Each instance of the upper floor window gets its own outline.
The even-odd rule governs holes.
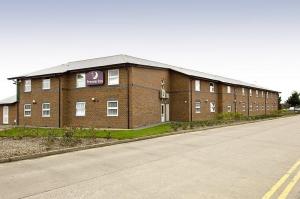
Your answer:
[[[76,102],[76,116],[85,116],[86,108],[86,103],[84,102]]]
[[[266,92],[266,97],[269,98],[269,92]]]
[[[216,112],[216,106],[215,102],[210,102],[210,112]]]
[[[118,116],[118,101],[107,101],[107,116]]]
[[[242,88],[242,95],[245,96],[245,88]]]
[[[252,94],[252,89],[249,89],[249,95],[251,98]]]
[[[76,75],[76,88],[81,88],[86,87],[86,78],[85,73],[80,73]]]
[[[214,92],[215,90],[215,88],[214,83],[210,82],[209,84],[210,88],[210,92]]]
[[[259,97],[259,92],[260,91],[256,90],[256,97]]]
[[[31,104],[24,104],[24,117],[30,117],[31,115]]]
[[[118,85],[119,83],[119,69],[116,69],[112,70],[108,70],[108,85]]]
[[[227,93],[231,93],[231,86],[227,86]]]
[[[42,85],[42,89],[45,90],[52,88],[51,87],[51,80],[49,79],[43,79]]]
[[[201,113],[201,101],[200,103],[199,101],[195,103],[195,112],[197,113]]]
[[[201,87],[201,85],[200,80],[195,80],[195,91],[200,91]]]
[[[264,97],[264,91],[262,91],[261,94],[262,97]]]
[[[24,88],[24,92],[31,92],[31,80],[25,80]]]
[[[43,103],[42,106],[42,117],[50,117],[50,103]]]

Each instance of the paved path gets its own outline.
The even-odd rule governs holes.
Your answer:
[[[136,142],[48,157],[5,164],[0,164],[0,198],[64,198],[123,199],[153,199],[160,198],[175,199],[179,198],[186,199],[205,199],[209,198],[216,199],[252,199],[261,198],[270,190],[275,190],[274,185],[300,158],[300,116],[292,117],[237,126],[209,130],[204,132],[197,132],[171,136]],[[300,168],[296,168],[273,195],[275,199],[288,185]],[[288,197],[294,199],[300,199],[300,183],[294,183]]]

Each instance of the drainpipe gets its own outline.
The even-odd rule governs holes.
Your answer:
[[[61,77],[58,77],[59,83],[59,92],[58,90],[59,94],[58,92],[59,97],[58,95],[59,99],[58,108],[59,109],[58,112],[59,116],[58,117],[58,127],[61,128]]]
[[[13,80],[13,81],[16,86],[16,101],[17,99],[16,106],[17,110],[16,111],[16,125],[19,125],[19,80],[17,79],[15,80]]]
[[[129,66],[127,63],[127,107],[128,105],[127,110],[128,108],[127,112],[128,111],[127,115],[128,119],[127,122],[128,122],[127,126],[129,130],[131,126],[130,125],[130,73]]]
[[[248,87],[248,103],[247,108],[248,106],[247,110],[248,118],[250,115],[250,90]]]
[[[193,92],[192,85],[192,79],[190,79],[190,103],[191,101],[190,106],[190,120],[192,123],[193,119],[193,103],[192,92]]]

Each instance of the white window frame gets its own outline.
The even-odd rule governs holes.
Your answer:
[[[210,102],[210,111],[211,113],[215,113],[216,111],[216,103],[214,102]]]
[[[232,112],[232,107],[233,106],[229,105],[227,107],[227,112]]]
[[[195,102],[195,113],[201,113],[201,103],[202,102],[199,101]]]
[[[76,75],[76,88],[82,88],[86,87],[86,74],[84,73],[79,73],[77,74]],[[83,76],[82,80],[78,78],[80,74],[81,75]],[[81,81],[78,81],[79,80]]]
[[[32,109],[32,105],[30,104],[24,104],[24,117],[31,117]],[[26,106],[30,106],[30,108],[26,108]],[[30,112],[30,114],[26,114],[26,112]]]
[[[256,111],[259,111],[259,105],[256,105]]]
[[[112,70],[108,70],[108,85],[119,85],[119,69],[114,69]],[[113,72],[117,72],[117,75],[112,75],[112,73],[115,73]]]
[[[195,80],[195,91],[201,91],[201,81],[199,80]]]
[[[249,111],[252,112],[253,110],[253,106],[252,102],[249,106]]]
[[[26,81],[25,79],[24,86],[24,92],[31,92],[32,88],[31,87],[31,79],[27,79]]]
[[[245,88],[242,88],[242,95],[245,96]]]
[[[210,92],[213,93],[215,92],[215,84],[212,82],[209,83]]]
[[[231,86],[227,86],[227,93],[230,94],[231,92]]]
[[[256,97],[259,97],[259,92],[260,91],[256,90]]]
[[[42,82],[42,88],[43,90],[47,90],[51,89],[51,79],[49,78],[45,79],[43,79]]]
[[[242,111],[245,112],[246,110],[246,104],[244,102],[242,106]]]
[[[86,102],[81,101],[77,101],[79,102],[76,102],[75,109],[76,109],[75,116],[78,117],[85,117],[86,115]],[[83,105],[83,108],[78,106]]]
[[[262,99],[264,96],[264,91],[261,91]]]
[[[265,109],[263,104],[261,107],[263,112]]]
[[[252,97],[252,89],[249,89],[249,96]]]
[[[269,92],[266,93],[266,98],[269,98]]]
[[[51,115],[51,104],[49,103],[42,103],[42,117],[50,117]],[[45,114],[44,115],[44,111],[49,111],[49,115]],[[49,108],[44,108],[44,105],[49,105]]]
[[[116,100],[109,100],[111,101],[107,101],[107,116],[110,117],[117,117],[118,115],[118,101]],[[116,101],[117,105],[116,107],[109,107],[109,103],[113,103],[111,102],[115,103]],[[110,110],[117,110],[117,113],[114,115],[110,114],[109,111]]]

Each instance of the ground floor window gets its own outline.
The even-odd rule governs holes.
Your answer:
[[[118,116],[118,101],[107,101],[107,116]]]
[[[215,102],[210,102],[210,112],[215,112],[216,111],[216,107]]]
[[[25,104],[24,107],[24,116],[26,117],[30,117],[31,115],[31,104]]]
[[[249,111],[252,111],[253,109],[253,105],[251,103],[249,106]]]
[[[42,117],[50,117],[50,103],[43,103],[42,106]]]
[[[256,111],[259,111],[259,105],[256,105]]]
[[[232,112],[232,107],[233,106],[229,105],[227,107],[227,112]]]
[[[242,106],[242,111],[245,112],[246,110],[246,106],[244,102]]]
[[[78,117],[82,116],[85,116],[86,104],[85,102],[76,102],[76,116],[80,116]]]
[[[195,112],[197,113],[201,113],[201,102],[195,102]]]

